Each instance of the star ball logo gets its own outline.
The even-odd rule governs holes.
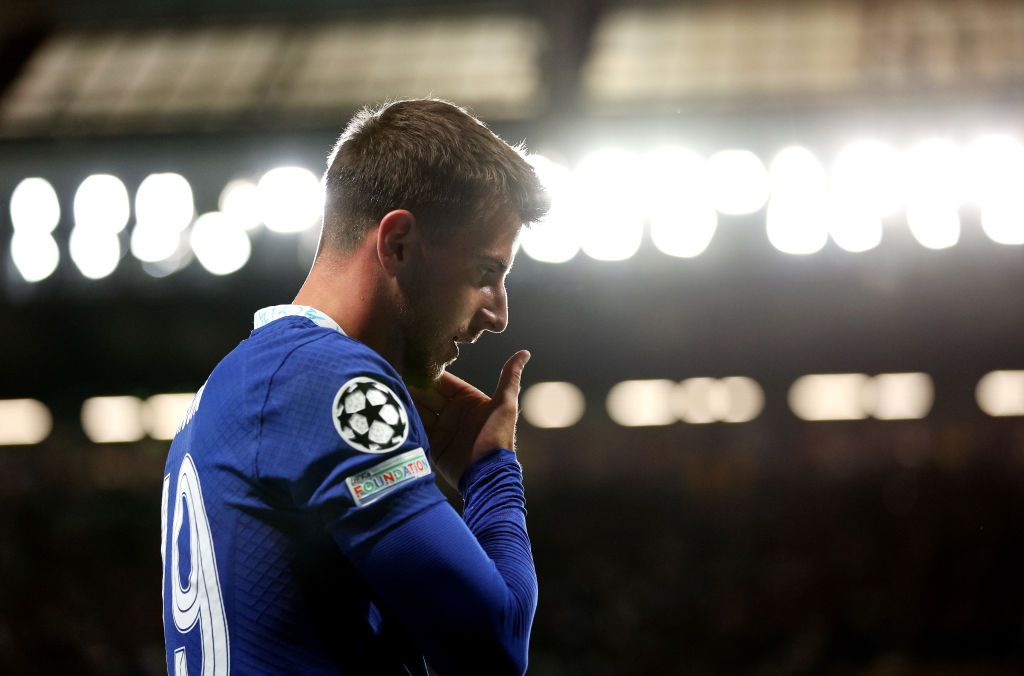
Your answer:
[[[357,450],[369,453],[385,453],[398,449],[408,437],[409,423],[406,411],[398,396],[387,386],[371,377],[361,376],[350,379],[340,388],[333,402],[333,415],[335,428],[345,441]]]

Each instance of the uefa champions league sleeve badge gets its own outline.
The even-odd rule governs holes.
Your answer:
[[[399,448],[408,437],[410,427],[407,413],[400,399],[390,387],[371,377],[359,376],[348,380],[338,391],[333,402],[333,423],[340,436],[354,449],[361,452],[378,454],[390,452]]]

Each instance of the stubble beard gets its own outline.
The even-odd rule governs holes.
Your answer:
[[[421,297],[405,297],[397,303],[397,319],[402,336],[404,373],[402,377],[415,387],[426,387],[440,379],[446,368],[454,359],[448,360],[448,344],[452,337],[447,335],[427,311],[426,294]]]

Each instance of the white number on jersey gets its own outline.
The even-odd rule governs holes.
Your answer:
[[[172,618],[176,630],[184,635],[198,626],[201,640],[202,676],[218,676],[229,674],[229,636],[216,563],[213,539],[204,503],[197,471],[191,455],[186,453],[180,466],[173,506],[172,540],[167,542],[167,522],[170,475],[164,477],[161,532],[162,536],[161,551],[162,561],[166,562],[166,546],[170,545],[171,565]],[[180,544],[186,507],[189,515],[187,538],[190,565],[187,585],[182,587],[180,569]],[[186,663],[184,649],[177,649],[175,653],[175,676],[186,676]]]

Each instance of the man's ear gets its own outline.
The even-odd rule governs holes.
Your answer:
[[[381,220],[377,232],[376,244],[378,258],[383,268],[391,275],[396,275],[400,267],[408,261],[411,253],[419,243],[419,234],[417,230],[415,218],[409,210],[399,209],[388,212]]]

